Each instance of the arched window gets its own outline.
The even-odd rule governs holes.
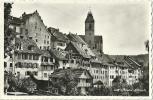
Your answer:
[[[92,28],[92,24],[89,24],[89,30],[93,29]]]

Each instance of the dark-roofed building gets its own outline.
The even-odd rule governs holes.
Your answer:
[[[87,17],[85,21],[85,35],[79,35],[88,45],[91,49],[95,49],[97,52],[102,53],[103,53],[103,40],[102,36],[95,35],[95,31],[94,27],[95,29],[94,25],[95,27],[95,22],[92,14],[91,11],[89,11]]]
[[[57,83],[61,81],[66,82],[68,83],[64,83],[68,85],[66,86],[67,85],[62,85],[62,84],[61,82],[61,87],[65,88],[64,90],[66,91],[67,88],[74,89],[72,88],[77,88],[77,92],[78,90],[80,94],[85,95],[88,93],[88,90],[91,86],[92,88],[92,79],[93,79],[88,70],[84,69],[60,69],[56,70],[52,75],[50,75],[51,82],[52,81],[56,83],[57,81]]]
[[[50,73],[54,73],[52,72],[58,68],[54,65],[55,63],[55,58],[51,55],[49,51],[45,50],[42,50],[41,61],[41,66],[38,74],[40,75],[38,76],[42,76],[38,78],[41,80],[48,80],[49,77],[48,76],[52,74]]]
[[[86,43],[79,35],[71,33],[70,33],[66,36],[68,37],[70,41],[76,42],[80,44],[86,45]]]
[[[55,64],[56,68],[63,68],[61,69],[69,67],[68,60],[66,57],[67,52],[63,51],[60,51],[56,49],[50,49],[49,51],[52,56],[53,56],[55,60]]]
[[[10,56],[10,59],[12,59],[12,63],[10,63],[10,68],[12,68],[12,70],[13,74],[14,74],[20,77],[20,78],[29,77],[29,73],[32,72],[33,72],[36,77],[38,77],[38,73],[40,66],[40,60],[42,52],[41,51],[37,46],[35,42],[31,39],[27,38],[15,38],[14,50],[13,50],[14,52],[12,56]]]
[[[21,30],[20,30],[22,23],[22,19],[20,18],[15,17],[11,16],[11,18],[9,28],[13,29],[15,32],[20,33]]]
[[[70,62],[69,65],[71,67],[76,68],[81,67],[85,68],[90,67],[90,60],[91,56],[86,52],[88,52],[86,48],[84,51],[83,47],[84,46],[77,43],[78,42],[73,42],[71,41],[68,45],[65,50],[68,52],[69,56],[70,57],[68,57]]]
[[[108,68],[109,74],[108,73],[109,77],[108,81],[109,79],[108,83],[109,81],[109,86],[112,86],[112,82],[115,77],[120,76],[121,76],[121,78],[126,80],[128,84],[132,85],[133,84],[136,82],[138,82],[138,79],[141,77],[142,73],[140,69],[141,67],[138,63],[131,58],[131,57],[123,55],[105,55],[107,54],[103,55],[103,57],[106,57],[111,60],[110,61],[108,64],[109,66],[108,65],[109,70]]]
[[[69,40],[66,35],[66,34],[63,33],[58,30],[60,29],[54,29],[56,28],[49,27],[48,30],[50,32],[51,36],[51,42],[52,48],[57,48],[55,49],[61,50],[59,49],[64,50],[66,48],[66,44],[70,41]]]

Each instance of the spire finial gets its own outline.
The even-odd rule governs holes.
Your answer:
[[[89,6],[89,12],[88,12],[90,15],[91,11],[91,6]]]

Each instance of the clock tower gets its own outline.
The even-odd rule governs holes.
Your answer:
[[[90,48],[93,49],[94,49],[94,19],[91,11],[89,11],[87,17],[85,21],[85,40]]]

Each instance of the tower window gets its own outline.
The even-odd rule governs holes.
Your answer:
[[[93,29],[92,28],[92,24],[89,24],[89,30]]]

